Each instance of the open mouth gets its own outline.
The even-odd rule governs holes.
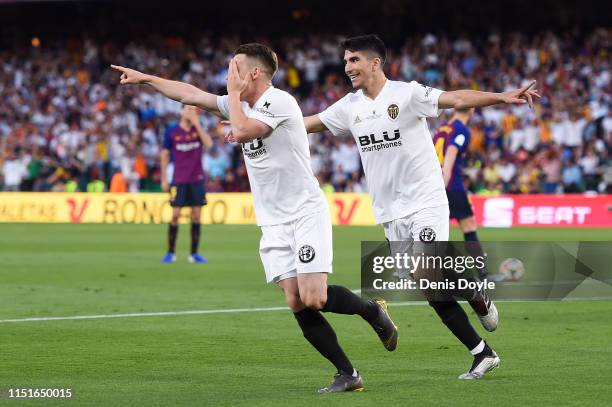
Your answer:
[[[359,74],[348,74],[349,78],[351,81],[352,82],[356,80],[358,78]]]

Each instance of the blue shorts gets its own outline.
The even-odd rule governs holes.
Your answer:
[[[204,181],[189,183],[172,185],[170,188],[170,202],[172,207],[190,207],[207,205]]]
[[[454,219],[461,220],[473,216],[473,210],[468,198],[466,191],[447,191],[447,197],[448,197],[450,213],[449,218]]]

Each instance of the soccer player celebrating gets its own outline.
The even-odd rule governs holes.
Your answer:
[[[187,261],[194,263],[207,263],[207,259],[197,253],[201,231],[200,218],[202,206],[206,205],[202,159],[203,147],[212,148],[212,139],[203,129],[200,123],[196,107],[183,105],[178,124],[168,129],[164,141],[161,156],[161,182],[163,191],[170,192],[172,210],[172,218],[168,231],[168,251],[161,261],[165,263],[171,263],[176,261],[175,250],[180,212],[183,207],[191,207],[191,251]],[[171,157],[175,165],[171,185],[169,185],[167,178],[167,168]]]
[[[477,229],[471,205],[469,201],[463,181],[463,172],[464,156],[470,143],[470,131],[467,126],[474,112],[473,108],[467,109],[456,109],[448,123],[440,127],[434,136],[433,140],[437,155],[441,165],[446,192],[448,199],[451,219],[456,219],[464,235],[464,240],[468,242],[467,249],[473,257],[484,256],[477,235]],[[487,274],[484,268],[478,271],[481,279],[485,279]]]
[[[329,208],[310,166],[308,141],[303,116],[295,99],[287,93],[273,87],[271,81],[278,67],[276,55],[270,48],[259,44],[244,44],[239,47],[229,65],[227,85],[228,95],[216,96],[190,85],[144,74],[127,68],[112,66],[122,72],[121,83],[147,84],[169,98],[199,107],[223,118],[229,118],[232,128],[227,140],[241,143],[252,192],[257,221],[261,228],[260,256],[265,270],[267,281],[279,284],[305,338],[339,370],[331,385],[320,390],[324,393],[363,390],[363,380],[340,346],[335,333],[320,311],[361,316],[372,326],[387,350],[394,350],[397,343],[397,329],[388,315],[384,301],[380,300],[365,301],[344,287],[327,284],[327,274],[332,272],[332,234]]]
[[[335,136],[352,135],[358,144],[377,223],[383,224],[388,241],[405,242],[417,247],[413,242],[447,241],[449,237],[449,208],[441,169],[425,118],[438,116],[440,109],[454,108],[459,109],[503,103],[532,105],[532,98],[540,96],[532,89],[534,82],[520,89],[503,93],[495,93],[466,90],[447,92],[422,85],[414,81],[409,83],[388,80],[383,71],[387,49],[381,39],[373,34],[348,39],[343,42],[345,70],[356,92],[348,94],[321,113],[304,118],[308,133],[329,129]],[[453,298],[449,300],[429,302],[443,322],[475,357],[469,371],[459,376],[460,379],[477,379],[499,365],[499,357],[478,334],[470,323],[467,314]],[[483,295],[471,299],[474,305],[485,309],[485,315],[479,315],[482,324],[488,331],[496,328],[498,317],[494,304]]]

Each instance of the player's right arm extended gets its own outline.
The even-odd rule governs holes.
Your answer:
[[[318,115],[313,115],[304,118],[304,122],[306,129],[307,133],[312,133],[321,132],[327,130],[327,128],[320,119]]]
[[[510,91],[500,93],[486,92],[468,89],[444,92],[439,97],[437,106],[441,109],[447,109],[451,108],[458,109],[465,109],[475,107],[484,107],[502,103],[509,104],[528,104],[531,109],[533,106],[533,100],[540,97],[538,91],[531,88],[535,85],[536,81],[534,80],[521,88]]]
[[[448,186],[450,179],[452,175],[452,170],[455,163],[458,152],[459,151],[457,147],[452,145],[447,148],[445,153],[443,165],[442,169],[445,187]]]
[[[143,84],[148,85],[161,94],[169,98],[184,104],[196,106],[213,114],[221,116],[217,104],[217,95],[206,92],[192,85],[182,82],[170,80],[140,72],[133,69],[115,65],[111,65],[112,68],[122,72],[120,80],[120,84]]]

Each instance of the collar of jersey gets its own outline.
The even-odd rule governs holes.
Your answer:
[[[363,99],[369,102],[375,102],[380,99],[384,92],[385,92],[389,85],[390,80],[386,77],[385,82],[378,95],[373,99],[372,99],[365,95],[365,94],[362,89],[361,91],[361,95]]]
[[[261,101],[265,94],[266,94],[272,89],[275,87],[272,85],[270,85],[260,96],[255,102],[252,106],[249,107],[253,108]]]

